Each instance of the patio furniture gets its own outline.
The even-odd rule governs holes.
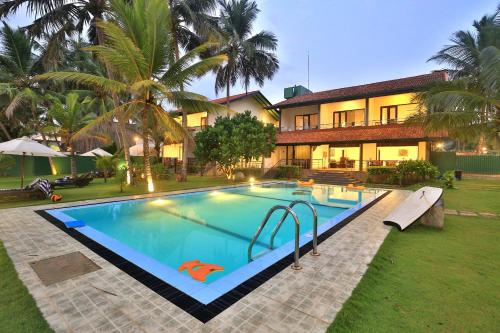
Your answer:
[[[329,167],[332,168],[337,168],[338,166],[337,167],[337,162],[334,160],[329,162]]]
[[[69,186],[84,187],[88,185],[93,179],[92,173],[89,172],[82,175],[74,179],[68,176],[66,177],[57,179],[53,182],[50,184],[54,187],[58,186],[62,187]]]
[[[24,188],[22,189],[0,189],[0,202],[12,201],[17,200],[39,199],[50,198],[52,192],[52,188],[48,180],[42,180],[39,178],[37,178]]]
[[[379,160],[370,160],[372,161],[368,161],[368,166],[382,166],[383,164],[383,162]]]
[[[37,142],[26,137],[23,137],[0,143],[0,154],[13,155],[20,155],[21,157],[20,173],[21,179],[21,189],[23,188],[24,180],[24,171],[25,157],[26,155],[48,157],[65,157],[67,156]]]
[[[397,227],[399,231],[403,231],[412,224],[421,218],[422,218],[424,224],[430,225],[442,228],[444,219],[444,208],[441,198],[444,191],[440,188],[426,186],[421,188],[410,195],[395,209],[386,217],[384,218],[383,223],[386,225]]]

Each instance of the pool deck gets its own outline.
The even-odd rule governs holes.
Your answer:
[[[261,285],[210,321],[204,324],[137,281],[35,213],[36,210],[60,208],[81,204],[99,203],[126,199],[150,197],[149,195],[82,201],[55,205],[35,206],[0,210],[0,237],[22,281],[27,287],[50,326],[57,332],[279,332],[324,332],[357,285],[390,229],[381,220],[411,192],[397,190],[392,192],[332,236],[319,245],[320,257],[305,255],[301,258],[302,270],[285,269]],[[79,251],[100,266],[100,270],[45,287],[31,267],[30,262],[62,255]],[[167,194],[194,192],[199,190],[171,192]]]

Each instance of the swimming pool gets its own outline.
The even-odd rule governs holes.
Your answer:
[[[318,235],[323,236],[384,194],[382,190],[353,191],[341,186],[316,185],[312,187],[298,187],[295,183],[271,182],[263,184],[208,190],[149,198],[70,207],[45,211],[44,215],[61,228],[71,231],[72,235],[84,236],[148,273],[177,291],[171,299],[181,295],[193,301],[197,308],[210,305],[264,271],[268,270],[279,262],[288,265],[294,249],[294,221],[289,215],[275,237],[273,249],[269,249],[270,235],[284,211],[277,211],[272,215],[252,249],[252,260],[247,254],[250,241],[269,209],[276,205],[288,205],[294,200],[301,199],[312,203],[318,213]],[[300,222],[300,246],[304,248],[311,245],[312,213],[309,207],[298,204],[293,209]]]

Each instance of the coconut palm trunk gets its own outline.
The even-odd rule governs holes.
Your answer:
[[[230,85],[230,81],[228,78],[226,85],[226,106],[228,110],[227,113],[228,118],[230,115]]]
[[[152,174],[150,161],[149,140],[149,136],[147,122],[148,124],[147,110],[143,110],[142,119],[143,142],[144,174],[147,182],[148,192],[154,192],[154,186]]]
[[[177,179],[180,181],[187,181],[188,158],[189,144],[189,139],[187,135],[183,138],[182,157],[181,176]],[[174,52],[175,59],[177,62],[180,58],[180,55],[177,26],[173,14],[171,18],[172,20],[171,27],[172,33]],[[185,133],[188,133],[187,114],[187,110],[182,108],[182,119],[181,123]],[[174,7],[171,0],[169,2],[170,8]],[[180,91],[184,91],[184,87],[181,83]]]
[[[70,160],[71,168],[71,177],[72,179],[76,179],[77,177],[77,173],[76,158],[76,154],[73,147],[71,147],[71,157],[70,155],[71,161]]]
[[[125,160],[125,164],[127,171],[126,181],[127,185],[130,185],[132,181],[131,172],[131,164],[132,166],[129,148],[130,150],[129,144],[127,139],[126,128],[126,120],[121,114],[117,114],[116,118],[118,122],[119,134],[122,148],[123,148]],[[96,27],[97,40],[100,45],[104,45],[105,38],[102,30]],[[104,62],[106,70],[107,75],[109,79],[114,80],[115,78],[112,70],[110,65],[106,62]],[[112,93],[112,97],[113,103],[115,108],[120,105],[119,97],[116,93]]]

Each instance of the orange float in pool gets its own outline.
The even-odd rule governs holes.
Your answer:
[[[297,182],[299,186],[313,186],[315,184],[314,179],[310,179],[309,181],[302,181],[298,180]]]
[[[201,263],[200,260],[194,260],[186,262],[179,266],[178,271],[180,272],[187,269],[189,275],[194,279],[201,282],[206,282],[206,276],[216,271],[223,271],[224,269],[223,267],[218,265]]]

